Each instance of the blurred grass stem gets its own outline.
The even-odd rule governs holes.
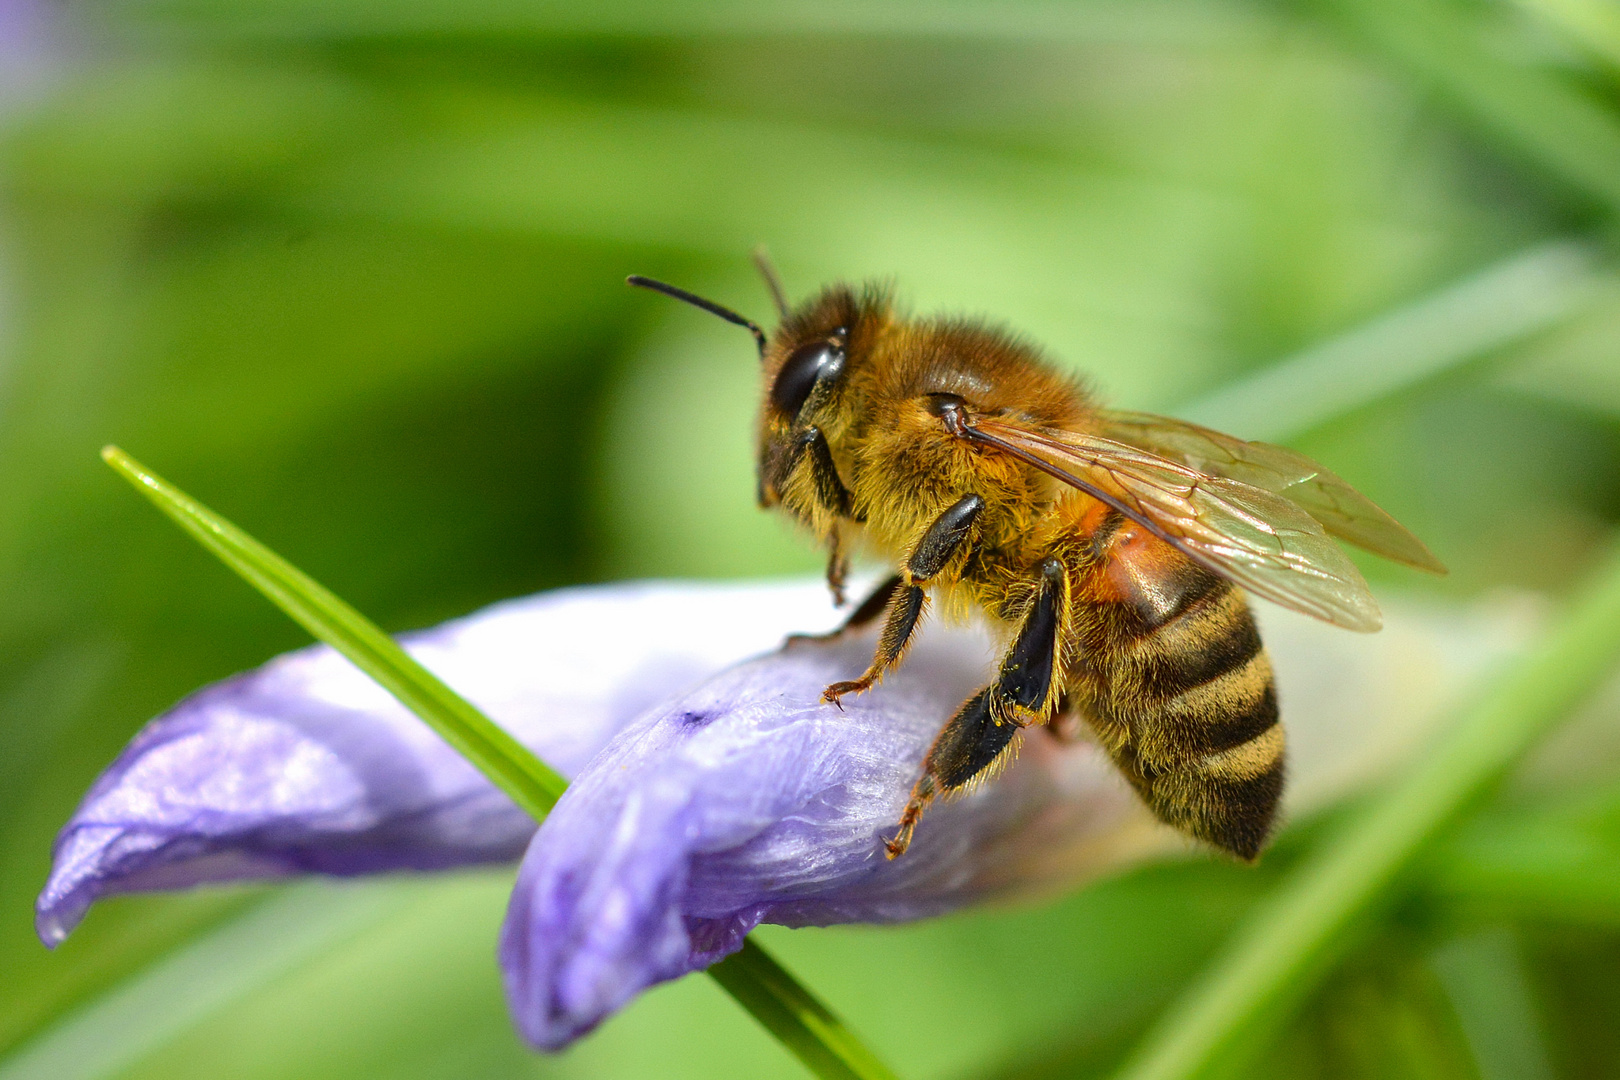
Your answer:
[[[336,948],[403,909],[400,891],[359,886],[304,883],[278,889],[275,896],[157,961],[82,1008],[19,1051],[0,1059],[0,1080],[99,1080],[126,1075],[147,1055],[294,968]]]
[[[1255,1042],[1272,1021],[1312,988],[1326,966],[1342,952],[1357,926],[1390,897],[1402,875],[1427,848],[1493,787],[1527,749],[1600,685],[1620,656],[1620,545],[1575,594],[1571,609],[1534,649],[1480,695],[1384,795],[1308,858],[1255,913],[1199,981],[1162,1018],[1119,1074],[1121,1080],[1187,1080]]]
[[[1443,986],[1478,1067],[1481,1080],[1552,1080],[1557,1074],[1552,1065],[1536,1010],[1535,992],[1518,943],[1512,932],[1503,926],[1467,934],[1444,945],[1428,961]]]
[[[715,980],[798,1055],[815,1074],[825,1077],[887,1077],[892,1075],[821,1002],[811,995],[761,947],[746,938],[741,950],[709,970]],[[800,1033],[813,1033],[815,1038],[803,1038]]]
[[[1565,240],[1540,245],[1489,266],[1467,278],[1338,337],[1294,355],[1185,407],[1179,414],[1206,426],[1263,441],[1281,441],[1334,417],[1341,416],[1557,324],[1583,308],[1595,294],[1597,260],[1594,251],[1580,242]]]
[[[141,465],[115,446],[103,449],[102,458],[207,549],[322,642],[330,644],[429,725],[537,821],[542,821],[566,788],[567,781],[413,659],[391,637],[342,600],[243,531]],[[746,941],[743,950],[709,969],[715,980],[816,1075],[827,1080],[893,1080],[894,1075],[819,1001],[759,946]]]
[[[1573,82],[1552,71],[1523,64],[1501,50],[1501,32],[1483,19],[1484,5],[1461,5],[1445,0],[1327,0],[1327,6],[1341,15],[1369,43],[1449,99],[1492,136],[1579,191],[1603,203],[1611,214],[1620,211],[1620,118]]]
[[[1614,68],[1620,69],[1620,8],[1610,0],[1516,0],[1519,7],[1554,27],[1565,36]]]

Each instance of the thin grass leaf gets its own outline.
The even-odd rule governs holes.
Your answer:
[[[1448,0],[1327,0],[1327,6],[1344,17],[1367,41],[1425,83],[1437,89],[1501,143],[1581,191],[1605,203],[1611,212],[1620,210],[1620,119],[1557,74],[1515,63],[1487,47],[1486,26]]]
[[[1508,929],[1494,928],[1449,942],[1431,958],[1431,965],[1445,988],[1472,1049],[1481,1080],[1552,1080],[1554,1074],[1519,945]]]
[[[416,714],[538,822],[543,819],[566,788],[568,782],[414,660],[386,634],[349,605],[237,527],[143,467],[115,446],[103,449],[102,458],[205,547],[313,635],[331,645]]]
[[[714,979],[816,1074],[825,1077],[846,1077],[852,1080],[893,1076],[885,1066],[873,1056],[822,1003],[806,991],[767,951],[746,938],[742,950],[709,970]]]
[[[1610,0],[1517,0],[1518,7],[1551,25],[1564,36],[1614,68],[1620,68],[1620,8]]]
[[[1620,928],[1620,836],[1615,827],[1615,812],[1620,806],[1612,792],[1577,797],[1567,804],[1526,810],[1517,808],[1478,815],[1424,867],[1421,888],[1437,903],[1465,905],[1471,913],[1482,909],[1509,923],[1527,919],[1540,923],[1557,922],[1612,932]]]
[[[217,41],[284,42],[479,37],[494,33],[518,42],[555,37],[652,37],[670,39],[722,36],[776,37],[793,34],[860,35],[985,43],[1113,40],[1130,19],[1099,5],[1069,7],[1039,1],[986,6],[928,0],[899,0],[843,5],[790,2],[764,5],[730,0],[698,5],[674,5],[638,0],[613,0],[596,4],[443,2],[323,4],[306,0],[172,0],[162,3],[116,1],[102,6],[103,17],[124,32]],[[1179,40],[1222,40],[1245,25],[1242,15],[1199,4],[1176,12]]]
[[[99,1080],[124,1074],[146,1055],[310,959],[338,946],[402,907],[399,891],[367,888],[317,888],[306,885],[289,887],[240,917],[166,955],[73,1012],[0,1062],[0,1080]]]
[[[1372,911],[1385,903],[1414,861],[1491,788],[1526,750],[1598,686],[1620,657],[1620,551],[1618,547],[1577,593],[1573,608],[1541,643],[1481,695],[1376,803],[1319,848],[1258,910],[1209,969],[1161,1019],[1118,1075],[1123,1080],[1187,1080],[1240,1050],[1311,989]]]
[[[1252,1068],[1252,1075],[1286,1077],[1314,1075],[1354,1078],[1400,1078],[1404,1080],[1481,1080],[1471,1050],[1440,979],[1426,965],[1393,942],[1383,942],[1335,977],[1314,999],[1309,1010]]]
[[[566,788],[567,781],[404,652],[387,634],[329,591],[262,544],[111,445],[102,451],[103,459],[218,558],[316,637],[335,648],[442,736],[537,821],[543,820]],[[760,947],[746,942],[743,950],[708,969],[715,980],[816,1075],[827,1080],[894,1080],[894,1075],[830,1011]]]
[[[1287,358],[1184,407],[1177,413],[1205,426],[1262,441],[1282,441],[1326,421],[1443,374],[1467,362],[1557,324],[1583,309],[1594,296],[1599,275],[1594,253],[1582,243],[1562,239],[1526,250],[1342,335]]]

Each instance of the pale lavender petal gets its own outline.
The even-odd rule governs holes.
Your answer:
[[[147,725],[96,783],[57,839],[52,872],[37,902],[36,927],[46,944],[62,941],[96,898],[111,894],[307,872],[342,874],[443,867],[517,858],[533,833],[534,823],[428,728],[333,650],[317,646],[280,657],[264,667],[204,689]],[[810,584],[736,586],[652,583],[566,590],[507,603],[405,639],[410,652],[567,776],[575,774],[624,722],[741,659],[774,648],[791,629],[826,627],[836,618],[822,587]]]
[[[53,69],[66,57],[57,12],[42,0],[0,0],[0,119],[36,95]]]
[[[644,988],[708,965],[739,947],[744,935],[761,921],[793,926],[900,921],[938,914],[980,899],[1067,882],[1165,845],[1169,832],[1156,825],[1098,748],[1087,742],[1061,744],[1045,731],[1025,732],[1018,762],[995,781],[929,810],[907,855],[888,862],[880,839],[895,827],[926,749],[946,719],[990,676],[991,647],[981,634],[930,626],[903,665],[875,691],[845,699],[843,711],[818,701],[825,684],[858,675],[872,655],[869,635],[832,646],[801,646],[737,667],[628,726],[583,770],[529,845],[502,932],[500,955],[515,1021],[532,1044],[554,1050],[586,1032]]]

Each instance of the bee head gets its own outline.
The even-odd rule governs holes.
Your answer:
[[[626,279],[631,285],[661,292],[751,331],[759,348],[765,393],[761,412],[757,494],[763,507],[779,502],[779,488],[809,439],[821,438],[835,443],[849,423],[837,410],[847,374],[887,320],[891,302],[885,288],[869,287],[860,292],[835,284],[795,309],[788,306],[774,271],[761,255],[755,256],[783,319],[775,332],[769,336],[754,322],[721,305],[666,283],[637,275]]]
[[[836,459],[856,419],[851,404],[859,395],[850,393],[850,384],[865,368],[890,319],[891,303],[886,288],[870,286],[858,291],[842,284],[830,286],[794,309],[787,310],[762,359],[762,398],[759,425],[759,502],[766,507],[780,501],[780,491],[809,440],[824,440],[829,454]]]
[[[844,285],[832,285],[794,310],[786,311],[761,360],[765,397],[763,406],[765,426],[801,430],[808,425],[826,426],[831,420],[826,409],[840,398],[848,373],[861,362],[885,320],[889,304],[885,291],[869,288],[859,293]]]

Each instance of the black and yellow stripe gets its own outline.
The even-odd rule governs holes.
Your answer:
[[[1106,746],[1154,812],[1164,821],[1248,860],[1257,856],[1270,831],[1283,785],[1285,742],[1270,663],[1243,595],[1226,580],[1177,555],[1180,565],[1156,577],[1153,595],[1145,601],[1129,598],[1096,606],[1076,688]]]

